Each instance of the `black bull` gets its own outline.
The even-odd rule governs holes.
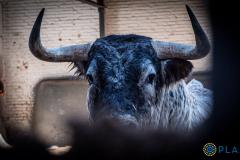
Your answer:
[[[40,30],[44,9],[40,12],[32,30],[29,41],[29,47],[31,52],[39,59],[52,62],[73,62],[79,73],[86,75],[89,82],[88,99],[88,106],[92,120],[96,122],[105,119],[113,119],[123,124],[138,126],[148,126],[175,129],[175,128],[190,129],[196,126],[208,117],[211,110],[211,92],[201,86],[201,82],[193,81],[189,84],[184,83],[184,78],[187,77],[192,70],[192,64],[188,60],[199,59],[205,57],[211,48],[207,37],[190,8],[187,5],[187,9],[195,35],[196,41],[196,46],[169,42],[165,42],[154,40],[148,37],[136,35],[112,35],[98,39],[94,42],[80,45],[73,45],[65,47],[47,49],[42,46],[40,38]]]

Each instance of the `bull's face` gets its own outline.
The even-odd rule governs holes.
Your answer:
[[[42,46],[40,38],[40,28],[44,10],[41,11],[34,25],[30,36],[29,43],[30,50],[34,55],[42,60],[56,62],[73,62],[80,72],[86,75],[89,82],[88,101],[88,105],[91,117],[95,121],[99,121],[103,119],[114,119],[124,124],[143,125],[151,123],[152,110],[156,107],[157,102],[162,98],[158,96],[161,88],[177,81],[187,76],[192,68],[192,64],[185,60],[192,59],[198,59],[206,56],[209,51],[210,47],[208,39],[191,10],[187,7],[188,12],[192,24],[196,39],[196,46],[167,42],[155,41],[147,37],[135,35],[109,36],[95,40],[95,42],[82,45],[73,45],[65,47],[47,49]]]
[[[86,75],[89,82],[88,101],[88,105],[91,117],[95,121],[99,121],[103,119],[113,119],[122,123],[122,124],[142,126],[151,123],[152,112],[156,106],[158,93],[162,87],[185,77],[190,72],[192,67],[191,63],[184,60],[159,60],[151,44],[151,39],[146,37],[134,35],[127,35],[123,36],[110,36],[99,39],[93,44],[89,53],[90,58],[86,67]],[[81,70],[82,65],[80,65],[78,70]]]
[[[156,60],[154,57],[154,51],[148,38],[132,35],[126,36],[110,36],[96,41],[93,45],[89,55],[92,55],[86,74],[89,82],[88,105],[91,116],[94,121],[98,121],[103,118],[112,118],[126,124],[139,124],[141,119],[148,119],[145,117],[150,117],[151,106],[155,105],[156,97],[156,75],[157,69],[155,68]]]

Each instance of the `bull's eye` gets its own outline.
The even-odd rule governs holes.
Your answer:
[[[91,84],[89,85],[93,84],[93,76],[91,74],[87,74],[86,76],[89,84]]]
[[[155,79],[155,74],[151,73],[153,74],[149,74],[146,80],[147,83],[152,84],[153,84],[153,83]]]

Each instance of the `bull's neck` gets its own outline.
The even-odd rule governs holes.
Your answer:
[[[198,97],[198,95],[192,92],[194,92],[193,90],[188,87],[184,80],[181,80],[169,86],[165,86],[160,90],[159,95],[159,100],[157,108],[158,108],[159,116],[159,126],[164,128],[171,129],[180,129],[187,130],[191,129],[197,125],[205,119],[207,115],[207,111],[205,111],[205,108],[209,107],[203,102],[201,97]]]

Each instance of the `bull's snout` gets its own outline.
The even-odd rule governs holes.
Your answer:
[[[131,115],[127,114],[123,115],[119,115],[113,118],[117,121],[116,122],[123,126],[130,127],[138,127],[138,123],[136,118]]]
[[[138,127],[138,123],[137,119],[133,116],[129,114],[120,114],[114,113],[116,114],[102,115],[101,118],[97,119],[97,122],[101,123],[102,122],[108,122],[118,125],[120,127],[125,127],[136,128]]]

